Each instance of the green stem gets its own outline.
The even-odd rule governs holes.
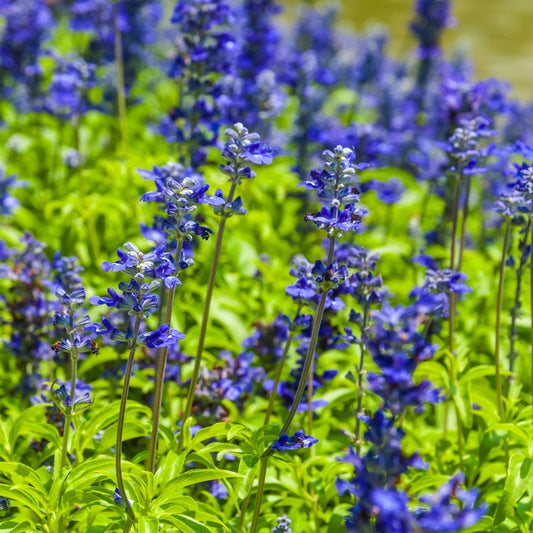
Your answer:
[[[116,452],[116,467],[117,485],[124,502],[126,508],[126,512],[129,518],[134,521],[135,517],[124,486],[122,467],[122,441],[126,407],[127,400],[136,347],[141,321],[141,317],[137,316],[135,321],[131,346],[125,372],[117,425]]]
[[[65,425],[63,435],[62,447],[60,465],[60,471],[62,471],[66,464],[68,452],[68,441],[73,413],[76,386],[77,376],[77,362],[79,355],[77,348],[73,348],[70,357],[71,374],[70,391],[70,395],[72,403],[68,413],[65,417]],[[72,333],[68,334],[72,347],[74,345],[74,337]]]
[[[133,523],[132,519],[128,516],[126,518],[126,522],[123,531],[123,533],[129,533],[133,525]]]
[[[390,204],[386,206],[386,211],[385,232],[385,242],[387,242],[391,235],[393,224],[394,205]]]
[[[423,229],[423,225],[426,217],[430,199],[434,191],[435,186],[434,185],[434,181],[430,181],[428,185],[426,190],[421,208],[420,221],[420,228]]]
[[[280,432],[280,434],[286,434],[289,430],[301,401],[306,384],[307,378],[311,369],[317,342],[319,329],[322,321],[328,291],[323,291],[319,303],[313,325],[310,343],[306,356],[302,373],[292,406],[288,415]],[[272,449],[269,446],[268,452]]]
[[[509,332],[510,347],[509,352],[509,369],[510,375],[507,380],[507,385],[509,388],[513,379],[514,365],[515,361],[518,355],[515,346],[517,335],[517,320],[520,312],[521,304],[522,287],[523,271],[527,263],[529,254],[527,255],[523,253],[524,248],[528,246],[529,235],[531,224],[531,220],[529,218],[519,247],[521,254],[519,265],[515,271],[516,275],[516,280],[515,297],[513,307],[511,310],[511,324]]]
[[[294,331],[291,330],[285,345],[284,351],[280,360],[277,366],[273,387],[270,393],[269,401],[263,424],[266,426],[269,422],[272,415],[273,409],[278,387],[281,380],[282,371],[288,356],[291,345],[295,335]],[[300,314],[302,304],[299,304],[293,322],[297,320]]]
[[[313,388],[314,366],[314,353],[312,358],[311,356],[310,368],[307,375],[308,399],[308,432],[310,436],[312,434],[313,424],[313,411],[312,407],[313,395]],[[330,237],[329,240],[328,252],[326,262],[327,267],[332,263],[333,259],[335,242],[335,238]],[[338,218],[338,208],[336,208],[335,217]],[[318,331],[320,327],[320,322],[318,323],[317,337],[318,339]],[[320,316],[320,321],[321,323],[322,318]],[[338,185],[338,177],[337,179],[337,187]],[[316,344],[316,338],[315,341]]]
[[[277,366],[272,389],[269,396],[269,401],[265,415],[264,422],[264,427],[268,424],[272,415],[273,409],[278,387],[281,380],[282,371],[288,356],[291,345],[295,335],[294,331],[291,330],[288,338],[286,342],[282,356]],[[250,497],[250,492],[243,501],[242,505],[238,527],[239,532],[243,531],[245,517],[249,499]],[[293,322],[297,320],[300,314],[302,308],[302,304],[299,304]],[[263,480],[262,484],[264,484],[264,473],[263,476]],[[266,461],[265,463],[265,473],[266,471]],[[263,462],[261,467],[263,469]],[[260,480],[261,478],[261,471],[260,473]]]
[[[118,2],[115,2],[113,8],[114,49],[115,59],[116,80],[117,102],[123,151],[123,155],[127,159],[128,155],[127,132],[127,118],[126,105],[125,88],[124,65],[123,55],[122,38],[118,25]]]
[[[448,324],[449,328],[448,337],[448,349],[451,357],[454,358],[454,343],[455,321],[455,295],[453,292],[449,292],[449,297]],[[449,408],[450,398],[448,396],[445,400],[444,425],[443,430],[443,436],[446,440],[448,428]],[[452,377],[452,368],[450,365],[448,369],[448,374],[450,385],[451,387]]]
[[[450,269],[455,273],[456,243],[456,238],[458,221],[460,197],[463,175],[462,167],[460,167],[457,178],[452,209],[452,225]],[[455,321],[455,293],[449,292],[449,312],[448,323],[449,327],[448,344],[449,351],[452,358],[454,357],[454,343]],[[449,397],[445,401],[443,437],[447,438],[449,411]],[[449,376],[451,380],[451,367],[449,370]]]
[[[70,389],[70,395],[72,403],[68,413],[65,417],[65,424],[63,432],[63,437],[59,472],[61,473],[66,464],[68,453],[68,443],[70,428],[72,423],[77,376],[77,364],[79,353],[77,348],[73,348],[70,355],[71,376]],[[66,514],[62,514],[58,522],[58,531],[64,531],[64,523],[67,518]],[[69,332],[68,335],[73,347],[74,345],[74,337],[73,332]],[[71,326],[72,324],[72,314],[71,316]]]
[[[531,383],[531,388],[530,395],[531,393],[532,406],[533,404],[533,229],[532,227],[531,236],[531,240],[530,263],[530,307],[531,323],[530,334],[531,356],[531,377],[530,375]],[[530,222],[532,219],[530,217]]]
[[[248,492],[241,505],[239,520],[237,528],[238,533],[240,533],[244,531],[244,523],[246,516],[246,512],[248,507],[248,503],[250,498],[251,492]]]
[[[313,385],[312,381],[314,357],[320,326],[322,322],[327,296],[328,290],[323,290],[313,322],[310,343],[308,348],[294,400],[288,415],[280,432],[280,435],[287,434],[301,401],[306,385],[308,386],[308,417],[309,435],[312,431],[312,403]],[[268,456],[272,453],[272,443],[262,456],[265,461],[262,465],[259,479],[251,533],[256,533],[257,524],[259,519],[265,480]],[[335,236],[329,236],[329,243],[326,264],[328,266],[332,263],[334,254],[335,240]],[[340,186],[341,171],[337,167],[334,199],[337,199]],[[335,218],[337,219],[339,211],[339,207],[335,206]]]
[[[454,201],[452,209],[452,226],[451,249],[451,254],[450,269],[455,272],[456,246],[456,238],[458,221],[459,209],[460,196],[462,183],[463,180],[462,169],[460,169],[457,179],[454,197]]]
[[[458,449],[459,465],[461,471],[464,471],[464,450],[462,430],[462,422],[460,413],[456,403],[454,403],[455,409],[457,428]]]
[[[181,429],[178,442],[178,454],[183,450],[184,442],[185,424],[191,413],[195,390],[199,378],[207,328],[212,295],[214,290],[216,274],[221,251],[223,238],[227,217],[224,215],[219,224],[217,237],[211,269],[204,303],[200,332],[193,371],[193,374],[190,382],[186,400],[186,405],[181,420]],[[236,180],[232,182],[229,194],[226,201],[231,202],[235,193],[237,183]]]
[[[463,207],[463,213],[461,227],[460,247],[458,260],[457,271],[461,271],[462,262],[466,239],[466,225],[468,213],[469,201],[470,194],[471,188],[471,177],[467,175],[466,180],[466,188],[465,199]]]
[[[157,371],[153,405],[153,410],[152,429],[149,450],[148,470],[152,472],[155,470],[158,436],[160,418],[165,375],[168,352],[168,346],[164,346],[161,351],[157,365]],[[165,324],[171,324],[176,285],[174,285],[169,292],[165,318]],[[177,268],[180,260],[183,244],[183,240],[179,240],[177,246],[175,257],[175,263]]]
[[[501,262],[499,272],[499,277],[497,297],[496,318],[496,333],[494,359],[495,371],[496,391],[498,412],[502,423],[504,420],[504,410],[502,393],[500,367],[500,346],[501,324],[501,317],[503,297],[504,278],[505,270],[505,265],[511,234],[511,218],[507,217],[506,222],[504,239]]]
[[[362,401],[364,393],[363,380],[364,363],[365,347],[362,339],[359,344],[360,346],[360,360],[358,368],[358,378],[357,401],[356,417],[355,438],[356,449],[358,454],[359,454],[361,448],[362,442],[360,435],[361,423],[359,416],[361,415]],[[363,322],[361,330],[361,334],[363,335],[367,326],[369,310],[369,306],[365,303],[363,311]]]
[[[279,434],[286,434],[290,428],[299,406],[306,386],[309,373],[311,369],[317,342],[318,334],[322,319],[327,298],[327,291],[323,291],[320,299],[315,317],[313,322],[311,338],[297,390],[290,411]],[[256,533],[260,512],[264,487],[268,457],[272,452],[272,445],[270,445],[261,458],[262,464],[258,484],[254,514],[252,522],[251,533]]]
[[[259,520],[261,507],[265,484],[267,466],[268,460],[268,456],[262,456],[261,459],[261,466],[258,481],[255,504],[254,509],[254,513],[250,530],[251,533],[256,533]],[[305,385],[305,380],[303,380],[303,381]]]

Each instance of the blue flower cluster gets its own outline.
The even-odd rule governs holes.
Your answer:
[[[465,175],[470,175],[484,173],[487,169],[479,165],[483,158],[487,156],[488,152],[480,146],[480,141],[485,138],[495,135],[495,131],[490,128],[490,120],[482,116],[478,116],[468,120],[462,120],[460,126],[458,126],[448,140],[444,147],[453,165],[450,170],[462,172]]]
[[[324,167],[320,170],[311,170],[308,180],[302,183],[308,189],[315,190],[320,201],[326,204],[319,213],[306,214],[305,219],[311,221],[320,229],[324,229],[331,240],[340,237],[345,233],[357,231],[366,213],[364,209],[357,208],[355,204],[359,202],[359,189],[355,186],[356,170],[368,166],[362,163],[354,164],[355,152],[351,149],[338,146],[332,151],[328,150],[323,152]]]
[[[226,164],[220,166],[220,170],[228,176],[228,180],[231,184],[230,192],[226,198],[221,190],[217,189],[214,196],[205,197],[205,202],[213,207],[214,213],[226,218],[236,214],[241,216],[247,212],[242,206],[242,198],[233,199],[236,186],[241,184],[243,179],[252,179],[257,175],[249,165],[267,165],[273,163],[274,151],[262,142],[258,133],[249,131],[242,123],[236,123],[233,128],[227,128],[225,134],[228,139],[224,145],[222,155],[226,160]]]
[[[19,187],[23,184],[18,181],[14,175],[7,176],[4,170],[0,165],[0,215],[5,216],[11,215],[13,211],[19,204],[18,200],[11,194],[11,190],[15,188]]]
[[[290,527],[291,521],[285,514],[284,516],[278,517],[276,520],[276,526],[272,529],[272,533],[292,533],[292,529]]]
[[[415,7],[416,18],[411,24],[410,28],[419,40],[419,46],[418,50],[421,59],[432,58],[440,54],[440,38],[442,33],[445,28],[450,26],[452,22],[451,13],[451,4],[450,0],[417,0]]]
[[[206,202],[205,193],[209,186],[204,183],[203,176],[195,172],[190,168],[184,168],[180,163],[169,163],[161,167],[154,167],[152,171],[138,170],[143,179],[154,180],[156,191],[145,193],[140,200],[144,202],[157,202],[165,213],[165,217],[156,217],[154,229],[162,230],[166,237],[162,242],[182,241],[191,241],[196,235],[206,240],[213,231],[197,223],[193,215],[200,203]],[[188,267],[189,263],[183,257],[179,266],[181,270]],[[150,240],[162,241],[157,237]]]
[[[7,339],[4,344],[4,349],[15,357],[24,377],[21,386],[24,392],[34,392],[39,386],[41,379],[41,361],[51,360],[54,352],[49,348],[58,336],[54,321],[54,314],[62,311],[61,303],[54,297],[56,291],[74,291],[81,288],[80,268],[75,258],[66,258],[57,253],[51,262],[44,252],[45,245],[35,239],[29,234],[25,234],[22,241],[24,247],[21,251],[2,248],[0,275],[6,285],[1,298],[6,314],[4,318]]]
[[[237,48],[231,28],[233,13],[229,3],[224,0],[179,0],[175,6],[171,21],[175,26],[177,51],[169,73],[179,86],[179,104],[171,110],[160,127],[168,142],[176,142],[180,151],[180,162],[196,168],[205,162],[207,148],[215,145],[220,125],[227,121],[228,113],[225,109],[231,109],[232,101],[224,89],[224,77],[233,73]]]
[[[121,0],[111,3],[104,0],[74,0],[70,6],[70,28],[75,32],[82,32],[90,35],[90,39],[87,52],[86,60],[100,66],[109,65],[116,61],[115,52],[115,24],[121,40],[122,59],[124,66],[124,77],[125,87],[127,91],[131,88],[137,76],[140,66],[147,63],[150,57],[146,47],[156,41],[156,28],[163,14],[162,6],[159,0]]]
[[[486,505],[477,505],[478,493],[477,489],[465,490],[459,486],[465,479],[460,473],[454,476],[433,494],[424,494],[414,501],[398,487],[398,479],[410,468],[428,468],[416,453],[407,457],[401,450],[401,441],[405,433],[394,425],[394,421],[378,411],[372,419],[366,419],[370,429],[364,434],[372,447],[365,455],[361,456],[352,450],[342,460],[354,466],[356,476],[350,482],[338,479],[337,488],[340,494],[348,493],[355,496],[358,503],[350,511],[350,515],[345,524],[347,532],[373,531],[377,533],[395,533],[460,531],[478,522],[487,510]]]
[[[82,58],[68,59],[57,58],[57,62],[48,91],[47,98],[44,106],[46,110],[58,118],[65,121],[78,118],[85,113],[89,106],[87,98],[87,94],[88,90],[96,85],[95,74],[95,65],[85,62]]]
[[[93,331],[97,333],[106,333],[113,340],[127,344],[129,348],[144,346],[155,348],[176,344],[185,336],[178,331],[170,328],[169,324],[164,324],[153,331],[138,332],[141,322],[157,311],[159,304],[159,298],[154,292],[160,287],[162,279],[167,286],[172,286],[180,282],[174,275],[175,268],[168,254],[164,252],[164,247],[160,247],[145,255],[131,242],[124,245],[125,250],[118,249],[119,261],[113,263],[103,262],[102,270],[114,272],[122,271],[131,276],[129,283],[121,282],[119,286],[120,294],[109,287],[107,296],[102,297],[96,296],[88,300],[94,305],[105,305],[111,308],[115,308],[120,312],[135,320],[135,326],[128,325],[125,330],[117,328],[107,321],[103,321],[103,327],[94,327]]]
[[[310,436],[306,436],[303,430],[298,430],[291,438],[286,434],[281,435],[279,439],[272,445],[272,450],[282,451],[286,451],[298,449],[303,448],[308,448],[312,446],[318,442],[318,439]]]
[[[467,280],[467,276],[461,272],[454,272],[450,269],[428,269],[426,272],[426,278],[423,286],[414,288],[409,295],[413,298],[417,298],[420,300],[427,299],[428,304],[432,306],[432,313],[444,318],[448,318],[449,304],[449,297],[451,293],[460,296],[472,292],[470,287],[463,283]]]
[[[65,382],[60,384],[56,383],[52,388],[50,394],[55,405],[63,414],[70,413],[73,415],[81,413],[92,405],[93,401],[91,395],[92,387],[80,380],[78,378],[75,383],[75,393],[73,398],[70,392],[68,392],[70,386]]]
[[[85,290],[81,288],[76,289],[69,294],[59,286],[56,291],[56,296],[63,307],[63,312],[55,312],[53,322],[56,327],[65,330],[66,336],[52,346],[52,350],[57,353],[68,353],[72,359],[78,359],[80,354],[90,352],[94,354],[99,354],[98,344],[84,333],[91,330],[93,325],[88,314],[77,318],[75,312],[83,306],[85,301]]]
[[[242,23],[238,41],[239,51],[236,61],[236,75],[232,83],[236,86],[233,90],[234,94],[232,109],[234,118],[241,120],[251,128],[267,134],[271,120],[279,114],[285,101],[285,96],[279,85],[276,60],[280,36],[279,32],[272,23],[271,18],[281,11],[281,6],[274,0],[244,0],[236,15]]]
[[[0,86],[4,91],[8,90],[7,97],[10,91],[26,91],[27,98],[36,91],[40,77],[40,68],[38,64],[38,57],[41,52],[43,43],[48,37],[53,24],[53,16],[45,0],[0,0],[0,15],[5,21],[0,42]],[[18,94],[18,98],[24,95]]]
[[[384,407],[395,416],[400,416],[409,406],[414,406],[416,411],[423,410],[426,403],[437,403],[440,399],[439,391],[426,379],[416,384],[413,375],[418,364],[433,357],[437,347],[428,342],[421,328],[434,311],[434,300],[429,297],[423,297],[409,307],[400,306],[392,307],[385,301],[381,310],[372,312],[373,323],[365,342],[374,361],[379,366],[380,372],[368,372],[369,389],[382,398]]]
[[[340,494],[349,493],[356,497],[356,503],[346,521],[347,531],[367,531],[407,533],[413,531],[458,531],[478,521],[486,512],[486,505],[476,505],[478,490],[465,491],[459,487],[464,478],[458,474],[432,495],[412,496],[398,488],[398,479],[411,468],[428,469],[417,453],[407,456],[402,450],[403,431],[398,425],[409,407],[414,407],[415,412],[423,411],[426,403],[436,403],[442,399],[439,391],[426,380],[415,382],[414,373],[419,363],[432,358],[437,347],[428,340],[427,326],[444,315],[441,297],[452,293],[463,294],[470,290],[464,283],[465,275],[447,270],[443,271],[429,270],[424,287],[411,291],[417,300],[409,306],[391,307],[387,301],[383,303],[381,309],[370,312],[370,325],[362,338],[380,372],[369,372],[367,377],[369,389],[381,399],[381,406],[372,416],[358,415],[368,428],[364,434],[367,453],[351,450],[342,460],[354,465],[355,477],[350,481],[338,480],[337,487]]]
[[[253,354],[249,352],[244,352],[236,356],[226,350],[218,353],[215,365],[210,370],[202,369],[199,381],[195,391],[195,402],[192,411],[200,427],[206,427],[217,422],[228,420],[229,412],[223,400],[230,400],[238,409],[242,409],[254,388],[254,384],[262,380],[264,376],[264,370],[253,366]]]

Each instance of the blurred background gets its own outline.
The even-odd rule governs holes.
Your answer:
[[[444,40],[444,47],[448,56],[457,48],[465,50],[474,63],[476,78],[498,77],[509,81],[513,87],[513,94],[522,98],[531,100],[533,96],[533,0],[457,0],[452,3],[452,11],[456,20],[455,27],[446,30]],[[391,36],[390,49],[393,54],[407,54],[413,47],[414,41],[408,29],[412,15],[414,0],[341,0],[334,2],[319,2],[315,4],[339,6],[341,25],[360,32],[371,24],[382,24],[388,28]],[[295,2],[283,0],[287,13],[292,17],[296,13]]]

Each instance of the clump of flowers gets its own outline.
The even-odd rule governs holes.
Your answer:
[[[124,374],[124,379],[119,416],[116,445],[116,467],[118,488],[122,496],[126,494],[122,476],[122,437],[129,386],[136,351],[138,347],[161,348],[178,343],[185,336],[180,332],[171,328],[169,323],[160,325],[156,330],[141,332],[141,323],[158,310],[159,298],[154,292],[159,288],[163,278],[166,286],[174,286],[180,281],[173,275],[172,264],[163,245],[145,255],[132,243],[125,243],[124,250],[118,249],[117,253],[119,260],[113,263],[104,262],[102,266],[104,271],[123,272],[131,277],[128,283],[122,281],[119,285],[120,294],[109,287],[107,296],[90,298],[92,305],[105,305],[127,315],[129,323],[125,329],[120,329],[105,321],[103,328],[93,330],[109,335],[112,340],[124,343],[129,347],[128,360]],[[130,520],[135,520],[131,502],[125,500],[126,511]],[[171,272],[167,269],[171,265]]]
[[[22,370],[23,380],[19,386],[27,393],[33,393],[38,387],[42,377],[41,362],[51,360],[53,356],[50,346],[58,336],[53,318],[55,313],[61,312],[62,307],[53,294],[58,290],[72,290],[80,287],[81,281],[79,274],[80,268],[75,258],[66,258],[57,253],[51,262],[44,252],[46,245],[34,239],[32,235],[26,233],[21,241],[24,247],[21,251],[4,249],[3,263],[0,267],[1,276],[7,286],[1,298],[6,314],[4,323],[8,326],[7,341],[3,342],[6,351],[14,356],[17,361],[17,366]]]
[[[233,12],[229,2],[209,0],[179,0],[175,6],[171,21],[176,27],[176,52],[169,74],[178,84],[180,95],[180,102],[168,112],[168,116],[162,123],[161,129],[168,141],[177,143],[180,162],[196,168],[205,162],[208,147],[215,145],[218,137],[218,131],[229,115],[225,109],[232,110],[232,102],[225,94],[223,87],[223,77],[233,73],[237,51],[235,39],[230,29],[233,19]]]
[[[5,25],[0,35],[0,84],[6,97],[11,91],[15,91],[15,101],[24,108],[31,107],[39,93],[41,76],[38,60],[43,44],[48,37],[53,24],[53,16],[45,0],[22,0],[18,1],[4,0],[0,3],[0,15],[5,21]]]
[[[443,288],[431,276],[423,292],[413,291],[421,296],[408,307],[398,306],[394,308],[385,302],[381,310],[372,312],[373,322],[364,341],[380,372],[368,373],[369,389],[381,399],[381,406],[372,416],[358,415],[368,428],[363,436],[367,449],[363,454],[359,443],[356,451],[352,450],[342,460],[354,465],[355,477],[350,481],[339,480],[337,487],[341,495],[347,492],[356,497],[356,505],[351,508],[346,524],[347,531],[362,531],[372,527],[374,531],[458,531],[479,521],[486,511],[486,505],[476,505],[478,490],[467,491],[457,488],[464,477],[456,476],[433,496],[414,497],[398,488],[398,479],[411,468],[426,469],[426,465],[416,453],[409,456],[402,451],[402,440],[405,434],[400,426],[407,409],[412,407],[418,412],[424,409],[427,403],[436,403],[442,399],[439,390],[435,389],[428,380],[415,381],[414,372],[418,364],[433,357],[437,347],[427,339],[425,328],[429,320],[437,320],[442,311],[442,304],[439,297]],[[440,508],[436,512],[426,506],[429,501],[439,502]],[[439,498],[452,486],[457,487],[449,498]],[[442,283],[449,286],[452,276],[448,276]],[[463,290],[462,279],[458,279],[459,291]],[[435,295],[430,292],[430,286],[436,289]]]

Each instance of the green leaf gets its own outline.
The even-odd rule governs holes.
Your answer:
[[[448,372],[446,368],[442,363],[435,361],[426,361],[419,365],[415,372],[415,378],[420,378],[424,377],[428,378],[431,382],[438,386],[449,388],[449,377]]]
[[[525,492],[531,485],[533,481],[533,459],[525,456],[521,453],[514,453],[510,456],[508,472],[504,488],[497,506],[493,524],[497,525],[513,514],[513,508]]]
[[[471,368],[464,373],[459,380],[459,383],[465,383],[473,380],[495,375],[495,369],[494,365],[478,365],[472,368]],[[501,372],[506,373],[502,368]]]
[[[227,440],[229,441],[236,437],[241,431],[245,429],[245,426],[244,426],[240,424],[233,424],[229,430],[227,436]]]
[[[26,533],[30,531],[37,531],[36,525],[26,519],[20,522],[15,519],[3,522],[0,522],[0,533]]]
[[[529,435],[525,430],[518,426],[514,424],[508,423],[499,423],[491,426],[487,431],[494,431],[503,430],[509,433],[514,435],[523,443],[525,447],[529,446],[530,439]]]
[[[157,533],[159,530],[159,521],[156,516],[148,515],[149,516],[138,515],[138,533]]]
[[[150,434],[150,430],[148,420],[141,421],[139,420],[128,420],[124,426],[122,442],[129,440],[147,436]],[[117,424],[114,424],[105,430],[100,443],[101,447],[107,449],[115,446],[116,442],[117,428]]]
[[[349,513],[349,510],[351,506],[350,504],[341,504],[336,506],[334,510],[331,518],[328,525],[327,533],[337,533],[345,530],[345,520]]]
[[[410,488],[414,494],[418,494],[422,493],[430,489],[434,489],[439,486],[449,481],[449,476],[437,474],[431,475],[424,474],[411,484]]]
[[[239,473],[244,477],[238,481],[237,488],[237,493],[239,498],[243,499],[249,494],[257,473],[258,468],[260,463],[258,459],[251,467],[242,459],[239,464]]]
[[[93,483],[99,480],[103,476],[108,477],[114,474],[115,470],[115,461],[110,457],[96,457],[98,458],[88,460],[75,467],[71,472],[67,481],[67,491],[83,489],[89,486]]]
[[[16,501],[22,506],[30,509],[40,516],[44,516],[43,509],[47,508],[47,500],[45,492],[29,485],[19,485],[21,484],[9,487],[5,485],[0,485],[0,496],[8,498],[11,501]]]
[[[499,444],[504,437],[503,435],[496,432],[490,428],[483,434],[479,448],[479,461],[482,465],[487,459],[489,455]]]
[[[155,474],[155,481],[162,489],[172,480],[177,478],[182,471],[186,455],[183,453],[179,455],[170,449]]]
[[[232,426],[229,422],[219,422],[211,426],[201,429],[197,432],[192,440],[192,447],[195,448],[199,445],[203,446],[202,441],[214,438],[219,439],[223,437],[226,438]]]
[[[153,502],[153,506],[163,510],[157,515],[161,517],[166,517],[166,506],[171,505],[170,509],[168,511],[173,515],[179,513],[194,511],[198,510],[198,504],[195,499],[189,496],[185,496],[178,492],[172,491],[165,491]]]
[[[168,484],[168,489],[172,488],[172,490],[178,490],[185,487],[199,483],[216,479],[221,480],[219,479],[227,478],[242,477],[240,474],[226,470],[218,469],[205,469],[201,470],[189,471],[183,474],[177,479]]]
[[[470,384],[471,383],[467,382],[458,386],[453,397],[454,402],[456,406],[460,417],[462,422],[466,428],[471,428],[473,419],[472,410],[472,401],[470,391]]]
[[[11,462],[4,462],[1,466],[2,474],[6,475],[10,475],[14,483],[30,484],[36,487],[38,487],[44,490],[43,484],[41,479],[37,472],[30,467],[21,463]]]
[[[194,519],[186,515],[177,515],[173,517],[168,517],[164,520],[177,527],[179,531],[186,533],[212,533],[211,529]]]

